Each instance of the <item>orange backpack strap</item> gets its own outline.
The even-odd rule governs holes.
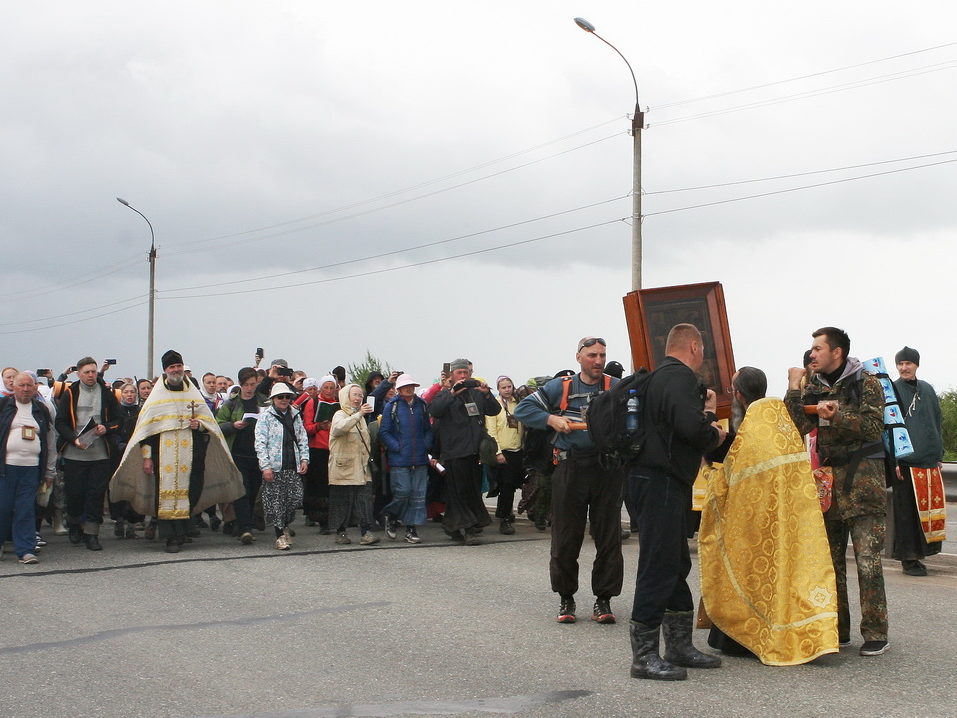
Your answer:
[[[561,398],[559,404],[559,415],[563,415],[567,409],[568,403],[568,397],[570,392],[570,388],[574,377],[565,377],[563,377],[562,392]]]
[[[604,391],[608,391],[611,386],[611,381],[612,377],[607,374],[603,374],[604,382]]]

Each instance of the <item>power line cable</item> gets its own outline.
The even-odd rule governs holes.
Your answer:
[[[770,196],[808,189],[898,173],[957,162],[957,158],[938,162],[891,170],[807,185],[789,188],[757,194],[727,199],[647,213],[642,215],[642,219],[647,217],[685,211]]]
[[[459,170],[409,186],[298,218],[242,231],[196,240],[189,240],[172,244],[185,245],[215,241],[275,229],[352,209],[356,207],[390,198],[463,175],[496,164],[525,155],[548,146],[562,142],[619,121],[626,116],[618,116],[614,118],[552,140]]]
[[[784,79],[716,93],[658,105],[651,109],[658,110],[674,107],[751,91],[816,77],[906,57],[928,52],[957,45],[957,42],[951,42],[863,62],[862,62]]]
[[[621,136],[622,131],[599,139],[512,167],[508,168],[461,183],[405,199],[396,202],[308,225],[287,229],[282,231],[229,243],[230,248],[261,241],[269,240],[288,235],[364,216],[454,190],[558,157]],[[172,256],[207,251],[206,247],[201,248],[176,250],[166,252],[166,256]]]
[[[444,257],[431,259],[399,266],[328,278],[298,283],[252,289],[170,297],[164,295],[164,299],[176,300],[185,299],[217,297],[273,291],[284,289],[334,282],[354,278],[369,276],[438,263],[541,241],[601,227],[620,222],[628,218],[617,218],[612,220],[532,238]]]
[[[645,196],[711,189],[754,183],[807,176],[862,168],[948,155],[957,153],[957,150],[939,152],[867,163],[858,164],[832,168],[750,179],[690,187],[668,189],[642,192]]]
[[[267,275],[261,275],[247,279],[242,279],[185,287],[179,287],[163,291],[167,292],[190,291],[200,289],[232,285],[281,277],[321,270],[382,258],[471,238],[573,213],[630,198],[632,193],[578,207],[516,222],[449,238],[343,261]]]
[[[119,305],[132,301],[142,299],[142,295],[135,296],[101,305],[63,314],[9,322],[0,322],[0,327],[5,326],[10,326],[22,324],[26,324],[64,318],[84,314],[101,309]]]
[[[770,106],[801,99],[807,99],[852,89],[856,89],[913,77],[921,75],[956,68],[957,64],[954,60],[950,60],[945,63],[938,63],[934,65],[872,78],[844,83],[839,85],[796,93],[780,97],[757,101],[737,106],[699,113],[692,115],[663,120],[655,123],[649,123],[649,128],[653,125],[657,127],[757,108]]]
[[[147,300],[142,302],[108,312],[101,313],[93,316],[72,320],[70,325],[78,323],[95,320],[104,317],[116,314],[149,304]],[[51,329],[63,329],[62,324],[57,323],[46,326],[4,331],[0,331],[0,335],[18,334],[39,331],[45,331]]]
[[[0,294],[0,298],[10,298],[27,299],[69,289],[119,272],[136,262],[140,257],[131,257],[105,268],[101,267],[76,276],[74,281],[52,285],[48,285],[34,289],[6,294]],[[84,279],[88,275],[92,275]]]

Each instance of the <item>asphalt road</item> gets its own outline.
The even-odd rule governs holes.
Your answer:
[[[483,546],[453,546],[433,524],[425,529],[419,547],[385,540],[376,547],[336,547],[332,538],[300,526],[293,552],[278,553],[264,534],[251,547],[209,532],[175,556],[163,553],[160,543],[103,536],[104,551],[94,553],[53,536],[36,566],[20,566],[8,552],[0,562],[0,677],[0,713],[5,718],[63,716],[269,716],[273,717],[443,715],[466,716],[879,716],[954,715],[957,678],[955,652],[957,557],[935,557],[928,578],[905,578],[893,561],[886,564],[892,648],[884,657],[862,658],[857,653],[861,640],[855,629],[854,646],[805,666],[772,668],[748,659],[727,658],[719,670],[693,671],[688,681],[670,684],[630,679],[627,626],[637,551],[635,539],[625,542],[626,590],[613,604],[621,621],[604,627],[587,620],[592,598],[586,589],[578,593],[580,622],[562,626],[552,620],[558,604],[547,583],[548,537],[521,520],[512,538],[487,529]],[[590,565],[594,550],[586,540],[583,563]],[[852,599],[853,624],[860,620]],[[697,596],[697,565],[692,575]]]

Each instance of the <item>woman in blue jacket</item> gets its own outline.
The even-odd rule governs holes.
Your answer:
[[[414,392],[419,385],[407,373],[396,377],[395,384],[398,394],[384,408],[379,436],[388,451],[393,500],[383,510],[384,521],[389,538],[394,540],[399,522],[406,526],[405,540],[410,543],[421,542],[415,527],[426,522],[425,498],[428,478],[429,451],[432,441],[432,431],[427,404]]]

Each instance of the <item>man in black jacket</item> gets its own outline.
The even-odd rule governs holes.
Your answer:
[[[714,392],[705,388],[696,374],[705,359],[701,332],[691,324],[678,324],[670,330],[666,344],[666,356],[653,375],[647,388],[643,418],[647,424],[645,449],[632,467],[629,478],[637,506],[640,550],[630,633],[633,654],[632,677],[665,680],[681,680],[687,677],[685,667],[710,668],[720,666],[720,658],[699,652],[691,643],[694,603],[686,580],[691,567],[686,528],[694,480],[698,472],[703,453],[716,447],[724,440],[726,432],[717,425],[714,410],[717,401]],[[664,660],[659,654],[659,632],[664,634],[666,649]]]
[[[501,410],[501,404],[492,396],[487,384],[471,379],[470,363],[465,359],[457,359],[450,364],[450,377],[443,379],[443,387],[430,403],[429,411],[434,420],[441,458],[447,470],[446,488],[446,510],[442,525],[453,539],[472,545],[477,544],[476,530],[488,525],[492,522],[481,496],[482,472],[479,462],[479,448],[482,440],[488,436],[485,427],[485,416],[496,416]]]
[[[118,431],[120,423],[117,414],[117,401],[114,392],[106,386],[98,375],[96,361],[91,357],[84,357],[76,363],[78,380],[65,389],[59,398],[55,425],[63,458],[65,491],[68,515],[69,537],[72,544],[84,543],[89,550],[102,550],[98,540],[99,528],[103,521],[103,503],[112,472],[111,454],[113,447],[106,434]]]

